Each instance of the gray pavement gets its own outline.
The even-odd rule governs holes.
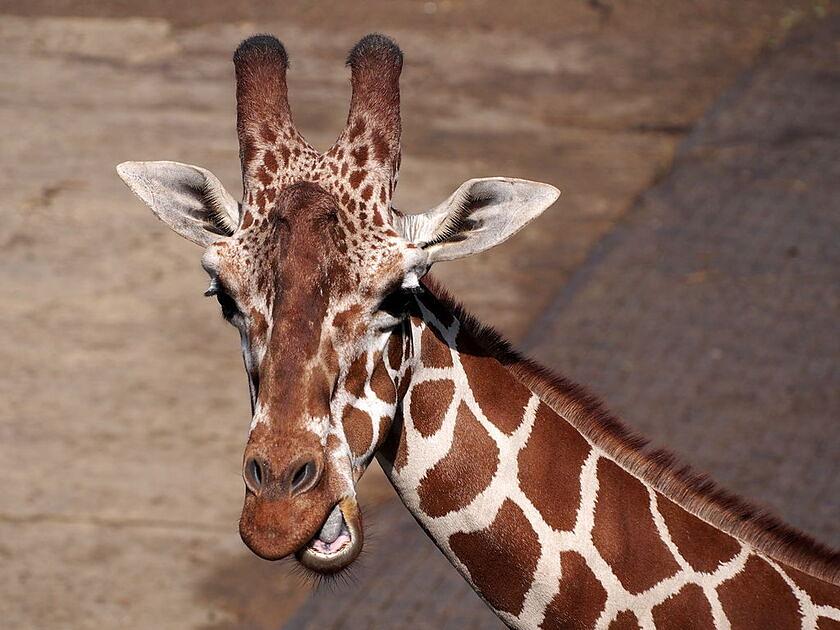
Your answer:
[[[687,139],[678,152],[672,172],[646,195],[580,268],[526,341],[537,357],[599,393],[626,422],[714,476],[726,486],[765,505],[791,523],[836,546],[840,546],[840,378],[840,144],[840,21],[836,18],[793,34],[782,50],[774,54],[730,91]]]
[[[670,174],[643,196],[622,222],[600,243],[523,342],[540,360],[588,385],[633,426],[730,487],[776,510],[786,519],[827,542],[840,546],[840,386],[838,322],[840,318],[840,154],[840,64],[827,51],[837,50],[840,22],[835,19],[793,34],[782,49],[770,55],[720,100],[682,145]],[[378,541],[353,584],[333,592],[316,591],[285,627],[289,630],[309,628],[495,628],[501,626],[436,550],[401,505],[390,504],[373,516],[380,531]]]

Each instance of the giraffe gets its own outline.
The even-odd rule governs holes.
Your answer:
[[[840,628],[840,555],[722,490],[628,430],[582,388],[519,356],[496,332],[476,321],[427,274],[433,263],[482,252],[511,236],[557,201],[559,190],[549,185],[502,177],[469,180],[438,206],[421,214],[404,214],[391,205],[400,163],[399,79],[403,54],[391,39],[374,33],[363,38],[348,54],[352,93],[347,123],[333,147],[321,154],[295,129],[287,99],[285,49],[274,36],[258,35],[244,41],[234,55],[243,196],[239,203],[208,170],[174,162],[126,162],[116,167],[123,180],[173,231],[203,247],[202,263],[224,317],[238,330],[250,394],[251,423],[242,466],[245,494],[239,532],[246,546],[265,559],[293,556],[307,569],[327,576],[353,564],[363,546],[364,531],[355,486],[375,456],[405,505],[442,552],[505,624],[518,628]]]

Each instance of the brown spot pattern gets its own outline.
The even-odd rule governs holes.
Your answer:
[[[270,151],[266,151],[264,158],[264,164],[266,169],[272,173],[276,173],[278,169],[278,164],[274,153]]]
[[[257,155],[258,149],[255,139],[249,135],[245,135],[242,142],[242,149],[243,161],[246,167],[253,163]]]
[[[359,398],[364,390],[364,386],[367,380],[367,375],[366,366],[367,356],[363,353],[353,361],[348,371],[344,386],[347,391]]]
[[[547,607],[545,620],[540,627],[546,630],[586,629],[593,628],[607,600],[607,593],[581,555],[573,550],[560,553],[562,573],[557,593]]]
[[[352,406],[348,405],[344,411],[342,419],[344,430],[351,453],[355,457],[363,455],[371,445],[373,437],[372,426],[372,421],[369,414]]]
[[[256,199],[258,208],[261,210],[265,210],[266,206],[266,191],[262,189],[258,191]]]
[[[260,130],[261,136],[267,144],[274,144],[277,138],[277,134],[271,128],[267,123],[262,123]]]
[[[540,553],[540,547],[537,535],[519,506],[507,498],[502,505],[495,519],[487,529],[471,533],[454,533],[449,540],[450,548],[467,569],[475,586],[495,609],[517,615],[521,612],[524,597],[530,587]]]
[[[346,309],[336,314],[333,320],[333,326],[340,329],[346,328],[356,321],[361,312],[361,305],[357,304],[354,304]]]
[[[549,525],[556,530],[573,530],[580,501],[580,475],[583,464],[590,452],[590,446],[576,430],[544,403],[539,403],[534,424],[526,446],[520,451],[518,462],[520,487]]]
[[[376,161],[384,164],[389,160],[390,152],[388,144],[381,132],[378,129],[373,132],[372,137],[375,159]]]
[[[465,336],[459,334],[457,341],[461,362],[476,401],[489,421],[506,434],[511,434],[522,422],[525,407],[532,393],[505,369],[495,358],[481,355],[480,351],[475,353],[469,342],[462,343]],[[499,396],[500,391],[506,392],[504,397]]]
[[[720,564],[732,559],[740,551],[740,544],[734,538],[701,520],[661,495],[657,495],[657,506],[666,524],[669,533],[680,554],[696,571],[713,572]]]
[[[371,388],[380,400],[387,403],[394,403],[396,399],[395,385],[388,373],[384,363],[381,359],[376,362],[373,373],[371,376]]]
[[[417,384],[411,391],[410,409],[413,425],[423,437],[429,437],[438,431],[442,424],[444,416],[452,401],[455,390],[454,383],[449,380],[429,380]]]
[[[717,590],[724,612],[730,621],[732,630],[763,628],[772,628],[776,630],[800,628],[800,617],[796,598],[781,576],[764,559],[753,555],[748,560],[743,570],[729,580],[720,585]]]
[[[403,344],[404,340],[401,334],[392,334],[388,342],[388,360],[390,368],[395,371],[399,370],[402,361],[403,351]]]
[[[450,348],[441,340],[437,338],[435,333],[430,326],[426,326],[423,331],[421,339],[421,358],[424,366],[431,368],[444,368],[453,366]]]
[[[619,613],[613,621],[609,624],[608,630],[639,630],[640,627],[637,619],[635,615],[632,611],[626,610]]]
[[[273,177],[263,165],[257,171],[257,178],[265,187],[271,184],[273,180]]]
[[[361,145],[350,152],[355,161],[357,167],[361,167],[365,166],[368,158],[368,147],[365,145]]]
[[[602,458],[598,460],[597,472],[599,485],[592,536],[596,548],[625,588],[630,592],[636,594],[644,591],[677,572],[679,567],[659,535],[649,508],[649,495],[645,486],[610,460]]]
[[[351,173],[349,178],[349,182],[352,188],[357,189],[362,182],[366,175],[365,170],[356,170]]]
[[[365,128],[365,123],[363,118],[359,117],[360,118],[356,118],[349,130],[347,140],[351,143],[360,135],[364,132]]]
[[[421,510],[432,517],[438,517],[466,506],[482,491],[487,487],[496,471],[499,459],[498,446],[463,401],[458,409],[452,445],[449,453],[429,470],[420,482],[418,490]]]
[[[710,604],[701,587],[696,584],[687,584],[676,594],[668,598],[653,608],[652,613],[654,624],[657,630],[684,630],[688,628],[697,629],[709,628],[713,630],[715,626]]]

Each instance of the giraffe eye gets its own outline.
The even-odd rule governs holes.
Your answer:
[[[218,291],[215,296],[221,307],[223,317],[227,320],[231,320],[239,311],[235,301],[224,291]]]
[[[221,307],[223,317],[229,321],[240,312],[235,301],[215,277],[204,294],[206,296],[215,296]]]

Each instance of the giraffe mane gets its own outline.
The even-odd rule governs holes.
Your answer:
[[[706,474],[695,470],[666,449],[652,447],[648,439],[635,432],[609,411],[598,398],[582,386],[514,350],[510,342],[491,326],[482,323],[433,278],[426,276],[424,283],[433,295],[449,308],[482,350],[497,360],[519,380],[589,440],[623,467],[675,503],[730,535],[740,539],[769,556],[816,577],[836,584],[840,582],[840,550],[833,549],[786,523],[766,509],[758,507],[722,487]]]

